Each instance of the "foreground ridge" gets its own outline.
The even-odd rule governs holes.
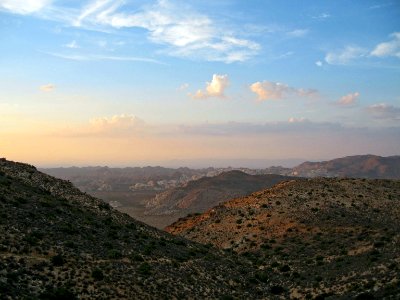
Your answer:
[[[119,299],[180,298],[219,298],[227,296],[243,298],[266,298],[272,285],[254,279],[255,273],[250,264],[239,257],[168,234],[137,221],[125,214],[118,212],[102,201],[79,191],[69,182],[57,179],[39,172],[32,166],[0,159],[0,299]]]

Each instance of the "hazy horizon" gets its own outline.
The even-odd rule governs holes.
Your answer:
[[[25,1],[0,0],[0,148],[0,156],[40,166],[97,165],[124,166],[164,164],[168,166],[184,164],[196,166],[227,166],[288,165],[308,160],[315,161],[368,153],[384,156],[399,155],[400,144],[400,3],[371,0],[352,2],[278,1],[187,1],[183,3],[175,0],[139,1],[88,0],[82,1],[34,0]]]

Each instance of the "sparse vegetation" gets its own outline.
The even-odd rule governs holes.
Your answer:
[[[234,199],[213,209],[213,214],[208,214],[180,221],[168,227],[168,231],[202,243],[213,243],[216,247],[233,250],[252,263],[257,270],[254,276],[254,282],[269,282],[271,293],[287,298],[294,290],[299,298],[310,299],[356,298],[364,292],[370,293],[376,299],[396,297],[400,294],[398,264],[394,265],[400,258],[398,251],[400,247],[400,180],[325,179],[316,179],[291,181],[279,184],[271,189],[258,192],[247,197]],[[244,226],[236,225],[240,219]],[[251,217],[245,211],[253,211]],[[219,223],[213,221],[218,216]]]

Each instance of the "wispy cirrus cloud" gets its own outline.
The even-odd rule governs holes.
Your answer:
[[[72,25],[79,27],[109,27],[117,29],[126,28],[141,28],[147,31],[149,41],[169,47],[161,51],[170,55],[183,57],[187,57],[212,61],[220,61],[228,63],[247,60],[258,53],[261,47],[258,43],[250,40],[238,37],[233,30],[221,22],[217,22],[206,15],[196,12],[186,4],[178,6],[165,0],[161,1],[157,1],[154,5],[148,5],[138,9],[136,13],[126,13],[119,10],[123,5],[124,1],[98,0],[91,2],[83,8],[79,16],[73,21]]]
[[[249,86],[250,90],[257,95],[258,102],[259,101],[274,100],[278,100],[286,98],[295,96],[302,97],[317,97],[319,94],[317,90],[313,89],[294,88],[287,85],[287,84],[276,82],[266,81],[261,82],[255,82]]]
[[[224,95],[225,90],[229,85],[229,80],[228,75],[222,75],[214,74],[212,78],[211,82],[206,82],[206,86],[205,90],[199,90],[194,94],[189,94],[192,98],[197,99],[204,99],[213,97],[220,98],[225,98],[225,93]]]
[[[21,14],[28,14],[38,12],[37,17],[56,21],[75,27],[104,32],[115,32],[127,28],[135,28],[144,30],[149,42],[165,46],[158,53],[197,60],[216,61],[227,63],[241,62],[249,60],[260,52],[262,46],[253,40],[249,39],[247,33],[239,33],[231,22],[221,19],[214,19],[203,13],[198,12],[189,4],[178,4],[168,0],[160,0],[138,7],[132,12],[125,10],[128,3],[123,0],[86,0],[81,8],[64,6],[51,0],[0,0],[0,9]],[[76,46],[73,42],[64,46],[72,48]],[[294,31],[293,34],[298,35],[303,33]]]
[[[123,56],[101,55],[79,54],[60,53],[42,52],[43,53],[56,57],[69,60],[80,61],[102,61],[106,60],[115,61],[139,62],[152,63],[157,64],[164,65],[166,64],[158,60],[149,58],[142,57],[128,56]]]
[[[50,84],[46,84],[39,87],[40,90],[44,92],[49,92],[53,91],[56,87],[54,84],[48,83]]]
[[[71,41],[71,42],[64,45],[66,47],[72,49],[76,49],[80,48],[76,41],[75,40]]]
[[[309,32],[309,30],[307,29],[297,29],[287,32],[287,36],[291,37],[298,38],[306,36]]]
[[[329,51],[325,56],[325,62],[332,65],[345,65],[359,61],[367,62],[367,59],[378,58],[393,57],[400,58],[400,32],[395,32],[389,35],[390,39],[389,41],[380,43],[372,48],[365,48],[354,45],[350,46],[347,46],[340,50],[334,51]]]
[[[0,9],[12,12],[12,13],[21,14],[29,14],[37,12],[41,10],[52,2],[51,0],[0,0]]]
[[[370,54],[373,56],[378,57],[384,57],[393,56],[399,58],[400,58],[400,32],[395,32],[390,35],[391,39],[390,41],[381,43],[377,45],[376,46],[371,52]]]
[[[354,60],[367,56],[368,52],[369,51],[365,49],[357,46],[348,46],[343,49],[338,51],[330,52],[328,52],[325,57],[325,61],[329,64],[334,65],[345,65]]]
[[[321,13],[317,15],[312,16],[313,19],[322,20],[324,20],[329,18],[332,16],[328,13],[326,12],[322,12],[324,13]]]

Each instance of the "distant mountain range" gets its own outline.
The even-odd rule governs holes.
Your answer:
[[[261,189],[267,188],[281,180],[286,180],[285,176],[304,177],[339,177],[400,179],[400,156],[383,157],[371,155],[360,155],[345,157],[323,162],[305,162],[293,168],[273,167],[262,169],[236,168],[209,168],[203,169],[148,167],[111,168],[107,167],[82,167],[41,169],[41,171],[56,177],[70,181],[80,189],[96,197],[103,199],[120,210],[144,222],[160,228],[164,227],[189,213],[200,213],[230,198],[243,196]]]
[[[400,156],[395,156],[383,157],[372,155],[359,155],[357,156],[351,156],[320,162],[305,162],[296,167],[295,166],[289,175],[305,177],[315,177],[319,176],[326,177],[341,177],[360,178],[383,179],[400,179]]]
[[[209,243],[219,248],[236,252],[250,259],[271,280],[280,281],[284,287],[299,299],[399,299],[400,290],[400,180],[390,180],[315,178],[303,180],[294,179],[280,183],[272,188],[231,200],[212,208],[203,214],[188,216],[165,228],[169,232],[205,244]]]

